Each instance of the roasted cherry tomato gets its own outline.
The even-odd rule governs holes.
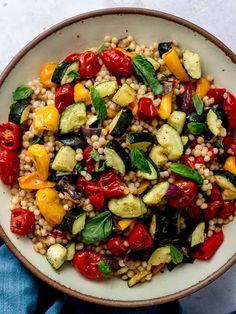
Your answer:
[[[68,55],[65,59],[64,61],[79,61],[80,59],[80,54],[78,53],[75,53]]]
[[[211,152],[210,161],[214,161],[215,157],[214,149],[215,148],[211,147],[209,149],[208,147],[208,152]]]
[[[67,237],[66,233],[58,229],[56,229],[54,228],[53,230],[49,232],[49,236],[50,235],[56,238],[67,239]]]
[[[151,99],[147,97],[143,97],[139,99],[138,106],[138,114],[139,118],[143,120],[156,118],[158,115],[156,108],[154,107],[152,99]]]
[[[115,236],[113,237],[107,241],[106,245],[108,249],[111,253],[112,255],[117,256],[122,256],[128,251],[128,247],[124,245],[125,238],[122,236]]]
[[[119,75],[126,77],[132,75],[133,71],[132,59],[121,51],[112,48],[102,52],[99,55],[103,62],[110,72]]]
[[[197,194],[197,185],[193,182],[189,180],[181,179],[183,180],[178,180],[173,183],[183,190],[183,192],[182,195],[174,198],[169,199],[168,202],[173,208],[184,208],[190,204],[196,196]]]
[[[228,126],[229,130],[231,130],[236,129],[236,99],[231,93],[227,92],[226,93],[226,98],[224,99],[223,106],[225,113],[226,113],[228,122]]]
[[[79,55],[80,66],[79,69],[80,76],[83,78],[91,78],[96,76],[99,71],[101,67],[101,66],[99,63],[99,61],[96,54],[94,52],[90,51],[87,51]]]
[[[73,260],[73,263],[76,269],[84,276],[90,279],[98,279],[103,278],[103,274],[99,271],[98,266],[98,265],[102,258],[102,255],[91,250],[90,250],[84,249],[86,250],[81,250],[76,253]]]
[[[137,251],[151,247],[153,244],[153,239],[147,228],[147,227],[144,223],[140,222],[136,224],[130,233],[128,237],[128,241],[130,248]]]
[[[17,183],[17,181],[19,174],[20,161],[18,156],[16,152],[11,151],[7,150],[1,150],[0,153],[0,177],[2,181],[5,185],[12,185]]]
[[[104,193],[105,197],[110,198],[121,196],[124,194],[124,185],[122,181],[120,179],[114,172],[113,170],[109,170],[103,174],[100,178],[99,183]]]
[[[69,105],[73,103],[74,99],[74,93],[73,88],[69,85],[71,84],[64,84],[56,89],[55,98],[55,106],[60,113],[64,111]]]
[[[224,88],[210,88],[207,93],[207,96],[210,98],[214,97],[213,98],[215,99],[215,103],[219,105],[222,104],[223,100],[223,96],[226,91],[226,89]]]
[[[33,232],[35,227],[35,217],[33,213],[26,209],[20,208],[16,208],[11,211],[10,230],[12,231],[10,232],[21,235],[29,234]]]
[[[89,199],[93,206],[94,204],[95,208],[99,210],[103,208],[105,203],[105,198],[104,193],[105,192],[101,191],[93,195],[91,195],[90,194]]]
[[[234,142],[234,138],[230,136],[225,136],[224,138],[223,136],[223,141],[222,141],[225,151],[227,151],[230,147],[231,149],[231,146]]]
[[[236,210],[235,203],[234,201],[224,201],[223,207],[218,214],[219,217],[225,219],[234,214],[235,210]]]
[[[212,183],[212,188],[211,193],[208,197],[208,200],[212,202],[219,200],[222,200],[222,194],[218,187],[219,186],[215,183]]]
[[[198,259],[203,260],[207,260],[211,258],[223,242],[224,238],[224,235],[222,231],[218,231],[220,232],[217,232],[212,236],[206,239],[204,243],[201,244],[199,248],[192,253],[193,256]]]
[[[196,200],[195,200],[189,204],[186,208],[186,210],[189,216],[194,219],[200,219],[202,215],[202,211],[200,207],[196,205]]]
[[[15,150],[19,148],[21,145],[22,140],[21,137],[21,130],[20,125],[10,122],[5,122],[1,124],[0,125],[0,146],[5,149],[11,150]]]
[[[84,166],[85,166],[87,171],[90,173],[94,172],[95,168],[95,164],[96,164],[95,160],[91,157],[91,153],[93,149],[93,147],[91,146],[89,146],[85,148],[83,152]]]
[[[223,204],[223,201],[221,200],[216,200],[216,201],[209,203],[207,203],[207,205],[208,207],[202,211],[203,213],[204,218],[209,219],[211,219],[217,216],[218,213]]]

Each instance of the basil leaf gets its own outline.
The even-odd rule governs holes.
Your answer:
[[[130,154],[132,166],[136,168],[142,172],[149,173],[151,173],[151,169],[148,161],[139,150],[135,148],[131,150],[131,154]]]
[[[32,88],[24,85],[22,85],[16,88],[16,89],[13,93],[13,100],[16,101],[26,99],[30,97],[33,93],[34,92]]]
[[[183,164],[175,163],[173,163],[170,167],[171,170],[176,173],[180,175],[196,182],[197,184],[202,185],[203,183],[203,179],[199,173],[198,172],[198,171],[191,168]]]
[[[109,265],[107,265],[102,259],[98,264],[98,270],[103,274],[104,278],[110,278],[111,276],[110,268]]]
[[[191,122],[187,124],[187,128],[189,129],[190,133],[194,135],[198,135],[203,133],[208,130],[208,128],[206,124],[201,122]]]
[[[33,141],[30,141],[29,145],[32,146],[30,145],[39,144],[43,144],[44,143],[44,139],[43,135],[39,136],[33,136],[35,137],[31,140]]]
[[[60,171],[56,171],[56,177],[64,176],[71,175],[71,172]]]
[[[198,115],[201,115],[203,112],[204,104],[203,102],[197,94],[194,94],[192,97],[193,104]]]
[[[92,103],[96,111],[97,115],[98,123],[98,127],[101,127],[106,117],[107,111],[103,98],[102,98],[97,90],[93,87],[91,89],[91,93]]]
[[[98,152],[96,151],[98,150],[93,149],[90,154],[91,158],[97,162],[100,160],[100,156]]]
[[[96,54],[98,54],[102,52],[107,50],[108,49],[105,45],[104,43],[103,43],[96,52]]]
[[[163,93],[163,87],[160,83],[155,77],[155,71],[153,65],[144,57],[139,55],[132,57],[132,62],[135,70],[138,76],[140,76],[143,80],[145,85],[150,86],[154,95],[159,95]]]
[[[222,143],[222,140],[217,140],[215,144],[216,144],[216,147],[220,149],[224,149],[224,147]]]
[[[67,74],[68,77],[73,78],[80,78],[80,75],[77,71],[73,70],[71,71]]]
[[[82,162],[81,164],[80,162],[76,164],[75,168],[78,173],[79,173],[84,170],[84,168],[82,164]]]
[[[85,226],[84,230],[82,232],[82,241],[87,244],[88,244],[104,240],[111,234],[112,228],[112,213],[109,211],[105,211],[95,216],[86,223]]]
[[[172,245],[170,247],[170,252],[172,260],[173,263],[176,264],[180,264],[183,260],[183,256],[182,252],[179,251],[179,249]]]

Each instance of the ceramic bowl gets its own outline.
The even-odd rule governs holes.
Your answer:
[[[235,93],[236,71],[236,57],[232,51],[212,35],[195,25],[178,17],[156,11],[130,8],[118,8],[92,12],[74,17],[60,23],[41,34],[24,48],[10,63],[0,77],[0,120],[3,121],[7,119],[9,107],[11,103],[11,94],[17,85],[38,77],[42,65],[48,62],[59,61],[66,55],[76,51],[82,51],[91,47],[97,46],[102,43],[104,35],[108,34],[120,38],[132,34],[140,44],[149,44],[155,41],[164,41],[177,40],[183,48],[186,47],[200,54],[204,73],[212,75],[215,79],[215,84],[220,87],[225,87],[230,91]],[[24,237],[18,237],[10,232],[9,227],[10,213],[9,209],[10,199],[9,189],[1,184],[0,189],[1,206],[0,211],[0,234],[10,249],[32,273],[52,286],[72,296],[88,301],[105,305],[130,307],[143,306],[167,302],[187,295],[207,285],[227,270],[236,260],[236,250],[234,237],[236,233],[236,222],[231,223],[224,227],[225,239],[224,243],[211,260],[205,262],[195,261],[193,265],[189,264],[179,266],[171,272],[166,271],[156,276],[149,282],[128,289],[127,283],[119,279],[104,281],[91,281],[79,275],[72,266],[66,264],[60,272],[54,271],[44,257],[34,252],[31,241]]]

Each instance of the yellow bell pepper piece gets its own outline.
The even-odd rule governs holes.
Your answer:
[[[184,68],[175,49],[173,48],[172,47],[169,51],[164,54],[162,58],[164,61],[169,70],[170,70],[175,77],[181,81],[185,82],[189,81],[189,77]]]
[[[36,144],[34,144],[29,147],[27,152],[29,157],[31,158],[37,171],[39,178],[44,181],[48,178],[49,170],[50,159],[44,145]]]
[[[143,181],[140,186],[139,186],[137,190],[138,190],[138,194],[142,194],[150,185],[150,182],[148,181]]]
[[[41,180],[37,172],[35,172],[28,175],[22,176],[18,178],[18,180],[20,188],[25,189],[33,190],[37,190],[41,189],[54,187],[56,184],[55,182],[45,181]]]
[[[118,222],[118,224],[121,230],[122,231],[126,229],[131,225],[134,220],[135,219],[128,218],[127,219],[123,219]]]
[[[227,158],[223,167],[226,170],[230,172],[235,175],[236,175],[236,157],[232,156],[231,156]]]
[[[52,76],[55,69],[57,65],[58,64],[52,63],[47,63],[49,64],[45,64],[41,70],[40,75],[40,81],[45,87],[49,88],[56,87],[56,84],[51,81]]]
[[[107,110],[107,117],[110,118],[114,118],[116,116],[117,112],[116,110],[109,108]]]
[[[132,52],[130,52],[122,48],[116,48],[116,50],[118,50],[122,52],[126,55],[130,57],[132,57],[136,55],[136,53]]]
[[[88,89],[81,83],[77,83],[74,87],[74,101],[77,102],[83,102],[87,105],[91,104],[92,103],[90,93]]]
[[[206,78],[202,77],[197,81],[196,86],[196,93],[202,100],[207,94],[208,90],[209,90],[211,85],[209,81]]]
[[[37,110],[33,117],[33,128],[37,131],[41,131],[46,130],[51,131],[55,133],[58,131],[59,125],[60,115],[58,111],[55,107],[51,106],[46,106]]]
[[[172,106],[172,98],[173,92],[169,92],[169,93],[165,95],[162,97],[160,105],[158,109],[158,113],[161,119],[168,119],[171,114]]]
[[[60,201],[60,199],[56,190],[48,188],[40,190],[36,192],[36,202],[39,209],[41,213],[47,222],[52,226],[60,224],[64,216],[65,216],[66,212],[63,206]]]

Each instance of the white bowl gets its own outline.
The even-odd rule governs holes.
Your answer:
[[[104,35],[108,34],[120,38],[132,34],[140,44],[149,44],[155,41],[162,41],[177,40],[182,47],[187,47],[201,55],[202,65],[205,74],[211,74],[215,79],[216,86],[225,87],[235,94],[236,70],[236,57],[232,51],[212,35],[195,25],[180,18],[156,11],[129,8],[121,9],[116,8],[92,12],[74,17],[60,23],[41,34],[26,46],[10,63],[0,77],[0,120],[3,121],[7,119],[12,92],[17,85],[38,77],[42,65],[48,62],[56,62],[72,52],[84,50],[102,43]],[[154,277],[151,282],[140,284],[130,289],[125,282],[119,279],[115,279],[108,281],[92,281],[80,276],[72,266],[67,265],[59,272],[54,271],[44,257],[34,252],[31,241],[24,237],[18,237],[9,231],[10,213],[9,209],[10,199],[9,189],[1,184],[0,189],[1,206],[0,211],[0,234],[10,249],[23,263],[34,274],[54,287],[70,295],[88,301],[111,306],[123,306],[127,307],[144,306],[166,302],[183,297],[205,286],[214,280],[229,268],[236,260],[236,249],[234,237],[236,233],[236,223],[233,222],[224,227],[225,239],[223,244],[210,261],[205,262],[195,261],[193,265],[189,264],[179,266],[171,272],[167,271]]]

